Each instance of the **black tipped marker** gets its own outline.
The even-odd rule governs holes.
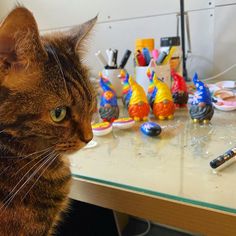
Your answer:
[[[121,61],[119,68],[122,69],[124,68],[131,54],[131,51],[130,50],[126,50],[126,51]]]
[[[214,169],[215,169],[220,166],[227,161],[231,159],[235,156],[236,156],[236,147],[234,148],[229,150],[222,155],[221,155],[215,159],[210,162],[210,166]]]

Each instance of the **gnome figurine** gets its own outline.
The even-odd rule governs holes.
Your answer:
[[[111,83],[107,78],[103,77],[102,73],[99,73],[100,81],[100,85],[103,91],[101,96],[100,103],[99,114],[103,121],[112,122],[119,117],[119,108],[118,106],[116,94],[113,88]]]
[[[198,76],[196,72],[192,80],[196,88],[196,93],[195,91],[194,96],[190,109],[190,115],[192,119],[195,123],[199,122],[208,123],[211,119],[213,117],[214,111],[212,103],[211,95],[209,89],[203,82],[198,79]]]
[[[157,88],[157,92],[155,96],[153,108],[153,113],[157,118],[161,120],[168,119],[173,119],[174,117],[175,107],[172,96],[171,92],[167,84],[163,81],[157,78],[156,74],[154,74],[153,80],[155,85]]]
[[[150,109],[148,102],[147,97],[143,88],[136,82],[136,80],[135,82],[131,76],[129,77],[130,93],[131,93],[128,105],[128,110],[129,116],[135,120],[136,121],[144,120],[145,122],[148,118],[148,117]]]
[[[173,83],[171,91],[172,91],[172,97],[173,97],[176,108],[185,107],[187,107],[188,97],[188,92],[186,83],[183,77],[177,73],[173,70],[172,69],[171,75],[173,79],[174,82]]]

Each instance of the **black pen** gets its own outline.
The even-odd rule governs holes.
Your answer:
[[[117,64],[118,50],[116,49],[111,50],[113,51],[113,62],[115,67],[117,68]]]
[[[131,51],[127,49],[121,61],[119,68],[122,69],[124,68],[131,54]]]
[[[226,152],[222,155],[221,155],[215,159],[210,162],[210,166],[214,169],[220,166],[227,161],[231,159],[235,156],[236,156],[236,147],[235,147],[231,149]]]

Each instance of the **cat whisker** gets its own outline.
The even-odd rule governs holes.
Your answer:
[[[8,199],[8,203],[6,206],[7,207],[11,201],[12,201],[19,191],[32,179],[44,166],[49,162],[49,163],[46,167],[43,172],[45,172],[47,169],[57,157],[57,155],[55,156],[51,156],[34,171],[30,176],[22,185],[15,193],[14,195],[10,197],[10,199]],[[41,176],[41,175],[40,173],[39,177],[38,177],[33,185],[38,181]],[[26,191],[28,192],[31,190]],[[9,201],[10,200],[10,202]]]
[[[3,205],[0,209],[1,210],[5,208],[6,209],[18,193],[23,188],[40,170],[41,169],[49,162],[53,159],[54,160],[55,160],[57,155],[55,157],[55,154],[53,155],[48,158],[44,159],[44,162],[35,170],[34,171],[27,179],[13,194],[12,190],[7,197],[3,200],[4,204]],[[15,186],[14,188],[16,188]]]
[[[39,158],[48,152],[52,151],[49,149],[51,149],[55,146],[50,146],[52,147],[49,147],[45,149],[35,152],[23,157],[24,158],[22,158],[19,160],[24,160],[24,159],[29,157],[38,153],[42,153],[41,154],[35,157],[31,160],[25,165],[21,168],[15,173],[11,176],[14,177],[16,175],[27,166],[32,162],[37,159]],[[0,171],[0,176],[6,172],[10,167],[9,165],[8,167],[6,167],[1,173]],[[19,158],[20,157],[15,157],[11,156],[13,157],[4,157],[3,158],[16,159],[14,158],[19,159]],[[0,157],[1,159],[2,157]]]
[[[0,172],[0,176],[6,172],[10,167],[11,166],[9,166],[5,168]]]
[[[3,159],[14,159],[23,160],[30,157],[31,156],[42,152],[46,152],[49,151],[49,150],[54,148],[56,144],[55,145],[48,147],[39,151],[34,152],[29,154],[25,156],[1,156],[0,159],[2,158]]]
[[[52,159],[51,160],[49,163],[41,173],[30,188],[29,189],[23,197],[21,201],[23,201],[28,194],[36,184],[41,177],[48,168],[55,160],[55,159],[59,157],[60,155],[59,154],[57,155]]]
[[[0,157],[0,159],[17,159],[19,161],[29,158],[29,157],[41,152],[42,153],[38,156],[37,156],[31,160],[36,159],[47,152],[48,151],[52,151],[48,149],[49,150],[39,151],[26,156],[4,156]]]
[[[56,144],[54,145],[49,147],[41,150],[39,151],[34,152],[25,156],[23,156],[23,158],[20,159],[22,160],[36,154],[46,151],[46,152],[49,151],[50,151],[50,149],[54,148]]]
[[[30,157],[34,155],[42,152],[45,153],[49,151],[49,152],[54,150],[52,149],[54,148],[56,144],[52,146],[47,148],[40,151],[34,152],[25,156],[22,156],[24,157],[19,160],[23,160]],[[40,155],[42,155],[41,153]]]
[[[33,162],[41,157],[47,153],[49,151],[46,151],[42,153],[36,157],[31,160],[22,167],[15,173],[11,176],[13,177],[15,176],[22,171],[25,167],[29,165]],[[50,150],[48,154],[48,155],[51,154]]]
[[[41,163],[39,162],[43,162],[52,154],[54,153],[50,153],[38,161],[28,170],[18,182],[8,195],[9,196],[6,196],[3,200],[4,203],[13,193],[14,196],[15,191],[21,183],[25,177],[29,174],[32,169],[39,164]]]

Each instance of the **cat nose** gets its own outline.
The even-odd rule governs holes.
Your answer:
[[[82,142],[87,143],[91,141],[93,137],[93,134],[91,126],[92,125],[85,127],[84,128],[82,131],[79,131],[79,137]]]
[[[91,140],[84,140],[83,142],[87,144],[93,139],[89,139]]]
[[[80,137],[80,140],[85,143],[88,143],[92,140],[93,136],[89,137]]]

